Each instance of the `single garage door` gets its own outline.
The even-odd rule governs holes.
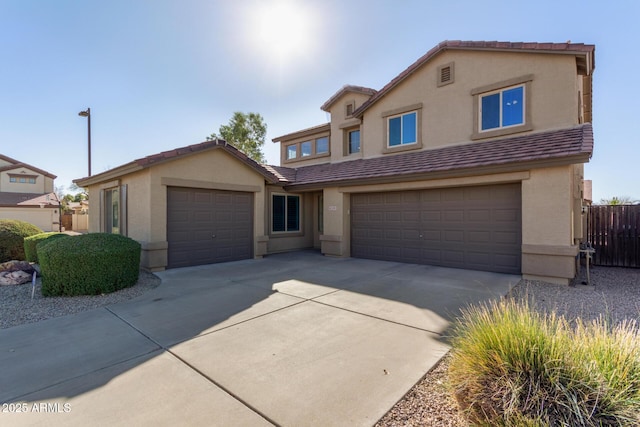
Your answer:
[[[253,245],[253,193],[191,188],[168,187],[167,206],[168,267],[171,268],[216,263],[251,258]]]
[[[479,186],[411,191],[351,194],[351,255],[355,257],[499,272],[520,274],[521,268],[521,184],[507,184],[503,185]]]

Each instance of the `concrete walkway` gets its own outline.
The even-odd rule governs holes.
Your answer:
[[[327,258],[313,252],[296,252],[237,262],[170,270],[159,274],[163,284],[137,299],[71,316],[0,330],[0,425],[114,426],[119,425],[259,426],[264,425],[301,426],[370,426],[386,413],[449,349],[445,337],[451,320],[464,305],[502,296],[520,280],[519,276],[368,260]]]

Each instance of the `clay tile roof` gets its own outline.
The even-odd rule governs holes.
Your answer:
[[[147,156],[133,161],[102,173],[98,174],[92,176],[74,180],[79,185],[91,185],[102,180],[109,179],[132,172],[130,168],[147,168],[163,162],[174,160],[178,158],[203,151],[213,149],[221,149],[225,151],[250,167],[263,176],[268,181],[272,183],[277,183],[281,182],[281,177],[276,174],[270,169],[252,159],[232,145],[223,140],[217,139],[170,150]]]
[[[296,177],[296,170],[292,168],[270,165],[265,165],[263,166],[273,174],[278,177],[279,183],[291,183],[295,181]]]
[[[221,139],[217,139],[174,149],[145,157],[133,161],[142,167],[148,167],[159,162],[170,160],[187,155],[214,148],[223,149],[238,159],[254,169],[272,183],[280,182],[280,177],[275,174],[268,168],[252,159],[232,145]]]
[[[447,50],[482,50],[505,51],[547,52],[573,54],[580,56],[590,55],[590,67],[595,69],[595,62],[594,58],[595,46],[588,44],[567,42],[563,43],[511,42],[487,41],[457,41],[446,41],[442,42],[433,48],[403,71],[386,85],[378,91],[354,112],[354,117],[361,117],[366,110],[378,100],[384,96],[392,89],[440,53]]]
[[[321,106],[321,110],[328,111],[330,108],[343,94],[351,92],[358,93],[366,95],[371,96],[375,95],[377,91],[374,89],[360,86],[350,85],[345,85],[339,90],[328,100]]]
[[[289,187],[311,187],[329,184],[348,185],[354,183],[403,176],[436,174],[449,172],[462,174],[465,170],[485,167],[495,170],[501,167],[508,167],[513,170],[526,167],[533,162],[545,161],[550,162],[556,161],[567,164],[573,162],[589,160],[593,150],[593,136],[591,123],[570,128],[529,134],[501,139],[469,143],[469,144],[401,154],[329,164],[325,164],[302,167],[296,170],[295,181]]]

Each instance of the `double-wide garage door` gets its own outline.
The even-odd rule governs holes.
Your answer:
[[[500,185],[376,193],[351,194],[351,255],[355,257],[424,264],[518,274],[521,272],[521,184]]]
[[[167,204],[168,267],[172,268],[247,259],[252,257],[253,239],[253,193],[203,189],[168,187]]]

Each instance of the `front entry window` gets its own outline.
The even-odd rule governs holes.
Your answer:
[[[300,232],[300,196],[294,195],[284,195],[274,194],[272,197],[272,232]]]
[[[105,233],[120,234],[120,196],[118,188],[113,188],[111,189],[105,190]]]

